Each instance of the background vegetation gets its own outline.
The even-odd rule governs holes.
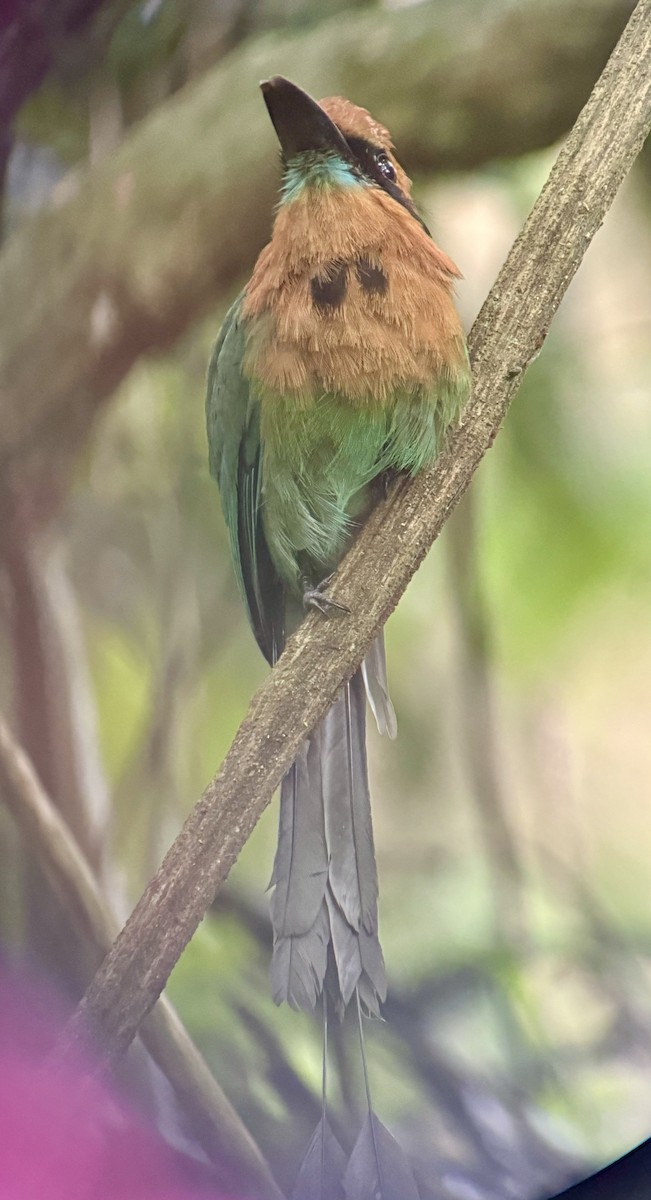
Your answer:
[[[228,744],[265,669],[246,624],[230,566],[216,490],[208,477],[203,422],[204,373],[220,318],[268,233],[277,174],[274,138],[255,87],[265,73],[284,72],[320,96],[342,90],[390,125],[436,238],[464,272],[459,301],[469,326],[553,161],[555,140],[569,127],[633,6],[621,0],[372,4],[118,0],[17,6],[0,49],[21,71],[4,73],[4,246],[0,251],[0,621],[0,695],[11,724],[117,910],[126,916]],[[651,337],[651,239],[648,159],[642,158],[592,247],[499,439],[386,631],[400,738],[371,748],[384,943],[391,981],[385,1023],[369,1030],[375,1107],[406,1143],[437,1198],[538,1197],[648,1136],[651,1098],[651,918],[646,908],[651,788],[651,547]],[[227,886],[174,972],[168,992],[217,1077],[285,1187],[319,1115],[320,1023],[273,1007],[266,982],[270,938],[266,896],[277,818],[272,808],[260,823]],[[97,965],[9,815],[0,808],[0,938],[53,972],[73,1001]],[[352,1049],[356,1031],[345,1023],[334,1039],[333,1093],[342,1126],[362,1110],[362,1092]],[[128,1080],[178,1140],[178,1116],[160,1078],[134,1055]]]

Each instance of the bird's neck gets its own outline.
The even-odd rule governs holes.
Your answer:
[[[298,201],[309,206],[314,203],[314,197],[325,191],[330,194],[338,192],[345,194],[352,188],[358,189],[364,186],[350,164],[335,155],[327,156],[315,154],[312,158],[304,156],[301,162],[290,163],[285,172],[282,183],[280,204],[281,209]]]

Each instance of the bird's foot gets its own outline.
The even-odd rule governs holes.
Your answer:
[[[330,616],[336,612],[347,614],[351,612],[347,606],[332,598],[323,590],[333,577],[331,573],[317,587],[313,587],[306,583],[303,593],[303,602],[305,609],[314,608],[326,616]]]
[[[381,472],[378,478],[379,488],[382,499],[386,500],[390,493],[392,486],[399,477],[398,471],[394,468],[388,468]]]

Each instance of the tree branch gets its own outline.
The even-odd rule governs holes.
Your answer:
[[[352,610],[349,616],[327,620],[309,615],[254,699],[219,773],[206,789],[97,974],[68,1029],[67,1045],[94,1033],[107,1062],[122,1053],[159,994],[177,960],[305,737],[329,707],[342,681],[355,670],[369,644],[388,617],[496,435],[526,367],[539,351],[556,309],[651,126],[651,0],[640,0],[620,41],[557,160],[548,181],[484,305],[470,336],[474,381],[473,397],[435,466],[412,481],[401,483],[385,503],[375,510],[336,575],[331,591]]]
[[[171,1004],[163,996],[144,1022],[140,1031],[143,1043],[174,1089],[191,1128],[218,1172],[218,1182],[223,1186],[270,1200],[280,1200],[281,1195],[255,1142],[214,1078]],[[69,828],[44,790],[28,759],[0,715],[0,793],[27,844],[47,876],[53,889],[70,914],[85,945],[95,951],[96,964],[100,962],[118,933],[119,925],[99,887],[92,870]]]
[[[523,9],[494,0],[476,21],[476,3],[435,0],[393,11],[376,8],[341,14],[311,30],[253,39],[136,126],[114,157],[88,172],[72,202],[31,219],[7,242],[0,260],[0,397],[0,466],[40,445],[49,458],[75,455],[99,407],[142,354],[166,347],[238,282],[267,236],[277,180],[276,143],[255,85],[263,73],[285,73],[317,95],[342,91],[387,121],[405,160],[425,170],[465,168],[549,144],[569,127],[631,11],[633,0],[542,0]]]

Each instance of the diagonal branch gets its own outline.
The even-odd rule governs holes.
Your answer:
[[[221,1184],[226,1188],[237,1187],[239,1192],[279,1200],[281,1195],[255,1142],[214,1078],[171,1004],[163,997],[146,1019],[140,1032],[145,1046],[171,1084],[195,1134],[215,1167]],[[0,715],[0,798],[10,811],[23,837],[48,877],[56,894],[70,913],[80,936],[95,954],[95,961],[100,962],[119,930],[119,925],[99,887],[91,867],[66,823],[44,790],[28,759]]]
[[[308,732],[328,709],[343,679],[352,674],[374,636],[387,619],[495,437],[524,372],[541,347],[557,307],[651,127],[651,0],[640,0],[625,31],[560,154],[545,187],[488,296],[470,336],[474,383],[473,399],[435,466],[410,482],[403,482],[373,514],[337,573],[332,592],[352,610],[350,616],[324,621],[316,616],[308,617],[255,697],[220,770],[204,792],[96,976],[68,1030],[67,1045],[84,1039],[92,1029],[107,1062],[123,1052],[161,991],[171,971]]]

